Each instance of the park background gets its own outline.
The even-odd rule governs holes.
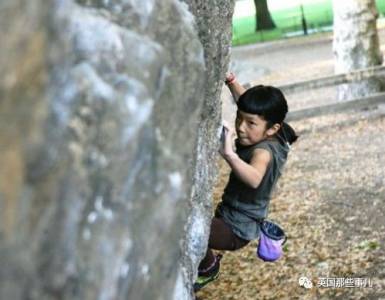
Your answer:
[[[293,145],[287,165],[272,200],[269,217],[281,224],[288,234],[284,257],[276,263],[265,263],[257,258],[255,253],[258,242],[254,242],[238,252],[225,252],[219,280],[209,285],[197,295],[200,299],[383,299],[385,295],[385,221],[384,157],[383,150],[385,139],[385,110],[383,104],[373,108],[354,109],[290,122],[300,135],[299,141]],[[283,87],[290,84],[315,80],[335,75],[335,59],[333,51],[333,13],[331,0],[267,1],[270,13],[277,29],[256,31],[255,6],[252,0],[236,1],[233,19],[233,43],[230,67],[243,85],[263,84]],[[313,109],[337,103],[338,86],[328,86],[318,89],[308,89],[298,92],[286,94],[290,111]],[[361,288],[337,287],[324,288],[316,286],[319,280],[327,277],[348,279],[363,278],[373,285]],[[385,54],[385,0],[377,0],[376,4],[379,15],[377,26],[381,53]],[[226,163],[219,159],[221,175],[215,190],[214,203],[219,203],[230,172]],[[234,120],[236,108],[227,89],[222,91],[223,107],[223,117],[230,122]],[[298,285],[298,278],[307,276],[313,283],[313,288],[308,290]],[[301,3],[306,18],[308,34],[304,34],[302,22]]]
[[[233,44],[234,46],[267,41],[274,40],[296,36],[303,34],[302,19],[303,15],[307,24],[309,34],[328,31],[332,31],[333,19],[332,0],[290,0],[286,1],[278,0],[268,0],[267,2],[270,13],[275,24],[276,28],[272,30],[263,30],[255,31],[256,24],[255,11],[255,5],[253,0],[240,0],[235,3],[233,19]],[[385,17],[385,0],[376,0],[377,8],[381,19]],[[302,15],[301,5],[304,10]]]

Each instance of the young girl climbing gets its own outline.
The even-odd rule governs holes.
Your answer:
[[[220,153],[231,168],[229,180],[222,196],[222,200],[217,207],[211,225],[207,252],[198,269],[198,278],[194,286],[196,292],[208,283],[217,278],[219,273],[221,255],[215,255],[213,250],[223,250],[234,251],[246,246],[249,242],[258,238],[260,233],[260,221],[267,217],[271,195],[286,161],[291,144],[298,139],[294,129],[284,122],[288,109],[287,102],[282,92],[275,87],[259,85],[246,90],[243,86],[238,83],[234,75],[231,73],[226,76],[226,82],[237,104],[237,114],[235,124],[236,137],[235,146],[236,150],[233,149],[233,140],[234,130],[229,126],[224,124],[224,139]]]

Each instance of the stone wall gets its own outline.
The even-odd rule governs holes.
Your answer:
[[[231,0],[190,1],[162,0],[123,1],[81,0],[77,1],[3,0],[1,5],[0,92],[0,215],[0,299],[190,299],[197,266],[206,246],[211,210],[211,193],[216,174],[217,134],[220,124],[220,89],[229,58],[230,26],[233,4]]]

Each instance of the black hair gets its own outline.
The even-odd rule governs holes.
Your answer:
[[[257,114],[267,121],[267,128],[271,128],[276,123],[280,124],[281,126],[277,134],[280,137],[290,144],[294,143],[298,137],[296,133],[292,127],[284,121],[285,118],[288,111],[288,106],[284,95],[279,89],[271,86],[258,85],[248,89],[248,90],[241,95],[237,103],[238,109],[246,113]]]

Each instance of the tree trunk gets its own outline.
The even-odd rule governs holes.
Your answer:
[[[335,62],[335,70],[336,74],[344,73],[381,64],[382,62],[382,55],[380,51],[379,42],[376,25],[376,20],[378,15],[374,0],[333,0],[334,22],[334,36],[333,47]],[[382,83],[379,79],[373,78],[358,83],[342,85],[338,87],[338,100],[345,100],[367,96],[369,94],[381,91]]]
[[[256,31],[260,30],[277,28],[272,18],[268,8],[267,1],[268,0],[254,0],[256,11]]]

